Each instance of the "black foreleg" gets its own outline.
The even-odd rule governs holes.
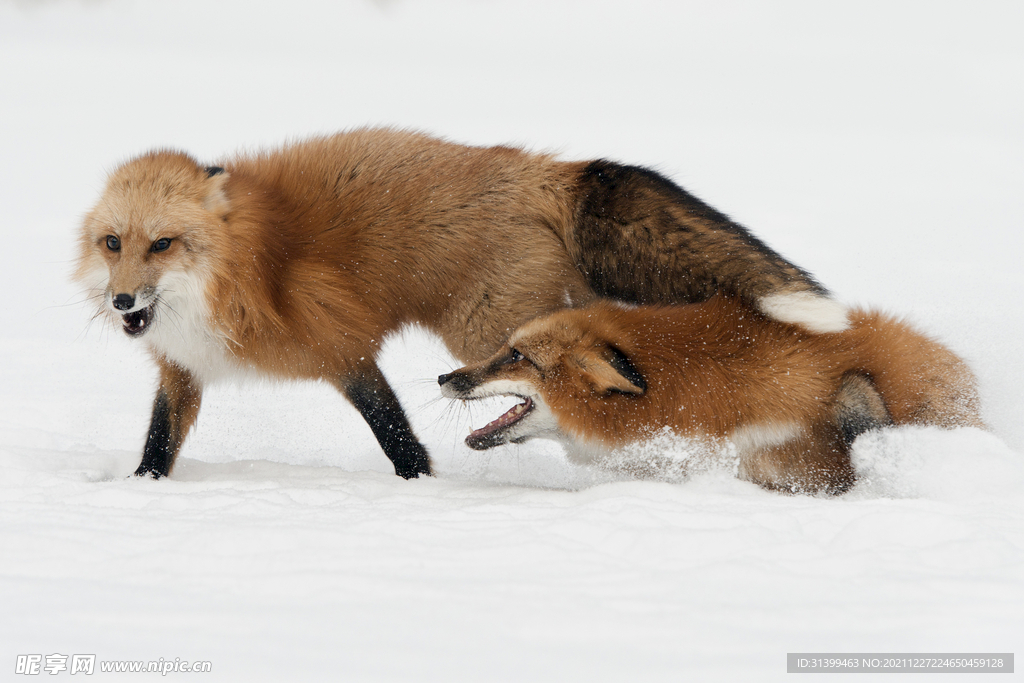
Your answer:
[[[397,398],[379,369],[374,365],[362,368],[360,372],[339,382],[339,387],[368,423],[385,454],[392,462],[398,475],[407,479],[433,474],[426,449],[417,439]]]
[[[160,383],[154,402],[150,427],[143,453],[142,461],[134,474],[139,477],[148,475],[158,478],[169,474],[181,445],[197,416],[201,402],[202,390],[190,373],[172,364],[161,361],[159,365],[161,370]]]

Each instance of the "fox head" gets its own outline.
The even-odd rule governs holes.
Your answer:
[[[129,161],[113,172],[99,201],[83,220],[75,278],[99,301],[100,309],[121,325],[128,337],[139,337],[158,324],[161,318],[174,311],[176,302],[185,306],[183,298],[201,296],[201,278],[217,233],[215,229],[230,209],[224,190],[227,173],[220,167],[203,167],[184,153],[158,150]]]
[[[470,434],[465,441],[471,448],[482,450],[510,442],[519,443],[536,436],[573,441],[585,440],[601,429],[600,423],[619,419],[623,401],[640,399],[647,390],[646,380],[616,343],[623,341],[613,328],[581,310],[565,310],[530,322],[515,331],[504,346],[491,358],[438,377],[442,394],[450,398],[470,400],[494,396],[514,396],[523,400],[497,419]]]

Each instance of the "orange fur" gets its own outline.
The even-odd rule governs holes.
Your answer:
[[[530,322],[513,333],[505,347],[489,359],[439,378],[447,396],[469,399],[495,393],[520,395],[550,414],[558,425],[544,424],[541,429],[572,444],[612,450],[646,439],[665,426],[682,436],[734,440],[740,452],[740,475],[774,489],[841,492],[853,482],[847,446],[858,431],[890,423],[982,427],[974,378],[964,363],[945,347],[892,317],[869,311],[852,312],[849,331],[811,336],[795,327],[770,320],[731,298],[718,296],[705,303],[676,307],[628,307],[601,301],[581,309],[561,311]],[[497,443],[484,428],[476,438],[483,448]],[[512,422],[503,426],[517,441],[527,437]]]

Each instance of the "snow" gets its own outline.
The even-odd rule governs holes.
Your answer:
[[[12,673],[17,654],[92,653],[100,660],[211,660],[210,680],[536,681],[782,680],[787,652],[1013,652],[1024,633],[1024,404],[1022,224],[1024,85],[1024,6],[1010,2],[816,3],[400,0],[284,3],[25,0],[0,4],[0,229],[5,245],[0,333],[0,669]],[[773,495],[712,468],[683,483],[637,481],[571,466],[553,444],[540,442],[476,453],[461,444],[468,431],[500,414],[501,407],[459,406],[440,398],[435,377],[455,366],[440,344],[415,329],[388,342],[383,365],[436,462],[439,477],[408,482],[394,476],[365,424],[335,391],[319,384],[212,388],[173,477],[158,482],[127,478],[138,462],[155,384],[154,368],[130,339],[89,321],[91,308],[69,279],[78,225],[113,164],[151,147],[180,146],[211,162],[230,152],[368,124],[412,127],[473,144],[516,143],[578,159],[602,157],[653,166],[746,225],[848,301],[900,312],[962,354],[977,371],[991,432],[906,429],[861,438],[854,453],[861,483],[837,499]]]

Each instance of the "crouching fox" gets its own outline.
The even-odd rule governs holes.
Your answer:
[[[721,290],[740,297],[767,314],[820,332],[844,328],[847,314],[809,274],[786,261],[743,228],[652,171],[605,161],[570,162],[506,147],[470,148],[414,133],[368,129],[305,140],[273,151],[236,156],[211,167],[177,151],[154,151],[115,168],[98,203],[83,220],[76,278],[95,294],[103,315],[148,347],[161,372],[138,475],[166,476],[199,411],[204,387],[223,377],[244,376],[324,380],[339,389],[362,414],[401,477],[431,473],[430,461],[375,361],[385,335],[415,322],[435,331],[463,363],[489,356],[518,325],[537,316],[602,295],[636,303],[700,301]]]
[[[855,482],[848,449],[856,437],[867,430],[903,424],[982,427],[974,377],[963,361],[943,346],[896,319],[870,310],[850,312],[851,327],[843,332],[814,335],[751,310],[732,297],[716,296],[707,302],[693,305],[629,307],[610,302],[596,302],[580,309],[559,311],[524,324],[491,358],[438,377],[443,395],[467,401],[496,395],[518,396],[521,402],[489,424],[470,433],[465,442],[478,450],[537,437],[553,438],[565,444],[569,457],[584,462],[613,461],[616,450],[647,440],[666,427],[682,437],[731,442],[738,457],[738,475],[767,488],[798,492],[842,493]]]

